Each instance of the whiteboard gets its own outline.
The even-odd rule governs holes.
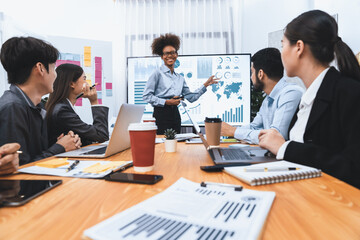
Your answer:
[[[97,88],[99,103],[102,102],[102,104],[109,107],[109,118],[118,114],[114,112],[114,99],[113,85],[112,54],[112,42],[92,40],[55,36],[49,36],[48,40],[52,45],[58,49],[61,54],[60,59],[61,63],[67,63],[79,62],[79,65],[83,68],[86,75],[87,75],[87,79],[90,79],[93,85],[96,81],[100,81],[100,84],[96,86]],[[83,121],[91,125],[93,121],[90,103],[88,99],[83,99],[78,101],[75,107],[77,113]],[[89,53],[84,47],[90,47],[90,57],[87,53]],[[85,65],[86,61],[90,61],[90,66]]]

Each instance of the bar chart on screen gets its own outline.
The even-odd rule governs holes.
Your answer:
[[[213,186],[202,187],[199,183],[195,183],[182,178],[161,193],[130,208],[98,224],[84,232],[85,236],[92,239],[147,239],[152,240],[159,239],[163,240],[168,239],[190,240],[193,239],[222,239],[226,240],[239,239],[257,239],[260,233],[275,196],[275,192],[264,192],[244,189],[240,191],[235,191],[235,189],[218,186]]]
[[[217,117],[222,119],[222,121],[229,122],[235,122],[233,123],[239,122],[243,122],[243,105],[240,105],[242,106],[233,109],[232,107],[230,110],[225,110],[221,115],[217,115]]]

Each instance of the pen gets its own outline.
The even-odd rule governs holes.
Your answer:
[[[75,168],[79,163],[81,161],[77,160],[75,162],[68,167],[66,172],[68,172]]]
[[[234,167],[245,166],[249,166],[252,164],[248,163],[238,163],[234,164],[220,164],[208,166],[200,166],[200,169],[207,172],[218,172],[222,171],[225,167]]]
[[[179,95],[181,96],[173,97],[173,99],[179,99],[183,100],[184,98],[184,96],[183,95]]]
[[[131,162],[127,164],[123,166],[122,166],[118,169],[113,170],[113,172],[120,171],[124,171],[124,170],[133,166],[133,162]]]
[[[93,84],[90,88],[90,91],[92,89],[97,85],[99,84],[97,83]],[[82,93],[80,94],[75,98],[77,99],[83,96],[84,93]]]
[[[201,187],[208,187],[206,186],[211,185],[223,187],[227,187],[234,188],[235,191],[242,191],[243,187],[240,185],[225,184],[223,183],[207,182],[201,182]]]
[[[234,138],[229,138],[225,139],[226,138],[222,139],[222,142],[238,142],[238,140]]]
[[[268,168],[264,167],[266,168],[244,168],[244,171],[249,172],[264,172],[281,171],[289,171],[300,170],[300,168],[290,167],[276,167]]]

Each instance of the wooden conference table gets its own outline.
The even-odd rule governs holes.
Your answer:
[[[200,165],[211,165],[212,161],[202,144],[192,144],[178,143],[177,153],[165,153],[163,144],[156,144],[155,161],[155,169],[150,173],[163,175],[165,179],[152,186],[90,179],[64,178],[60,177],[20,174],[0,178],[1,179],[62,179],[63,183],[61,185],[21,207],[9,208],[11,207],[0,208],[0,239],[81,239],[84,230],[134,205],[159,193],[171,185],[181,177],[197,182],[206,181],[235,184],[242,184],[240,181],[224,173],[207,173],[200,170]],[[323,177],[254,187],[244,184],[245,188],[257,190],[272,191],[277,193],[263,230],[262,239],[360,239],[360,190],[324,173]],[[108,160],[132,160],[130,149],[108,158]],[[132,167],[125,172],[133,172]]]

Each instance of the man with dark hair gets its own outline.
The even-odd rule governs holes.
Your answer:
[[[15,142],[20,144],[22,152],[19,157],[21,165],[66,151],[72,150],[80,147],[81,143],[80,138],[71,131],[65,136],[63,135],[59,136],[57,143],[48,148],[48,142],[46,122],[44,120],[46,113],[41,104],[41,96],[53,92],[53,84],[56,77],[55,67],[55,63],[59,55],[58,50],[51,45],[39,39],[28,37],[13,37],[5,42],[2,46],[0,54],[1,62],[8,75],[8,81],[11,85],[9,90],[4,93],[0,99],[0,146],[7,143]]]
[[[300,101],[303,91],[300,87],[293,83],[287,83],[283,77],[284,68],[281,59],[281,55],[279,50],[275,48],[266,48],[255,53],[251,59],[252,64],[251,69],[252,74],[251,77],[255,90],[264,91],[267,95],[262,104],[259,111],[254,119],[250,124],[236,128],[224,122],[222,124],[221,135],[226,136],[233,136],[239,140],[243,140],[249,143],[255,144],[259,143],[258,135],[262,129],[268,129],[273,128],[280,132],[286,140],[288,137],[288,127],[293,116]]]

